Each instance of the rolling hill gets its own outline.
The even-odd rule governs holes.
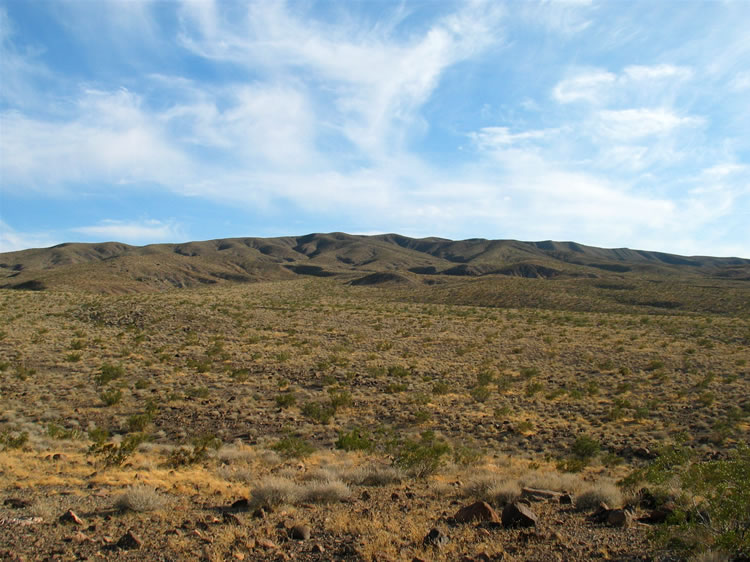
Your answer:
[[[235,238],[173,244],[158,244],[139,247],[115,242],[101,243],[67,243],[48,248],[27,250],[0,254],[0,288],[35,290],[57,289],[115,293],[139,292],[220,284],[296,279],[304,276],[337,278],[358,285],[406,286],[445,283],[455,279],[494,276],[533,278],[642,279],[652,277],[750,281],[750,259],[697,256],[688,257],[658,252],[626,249],[605,249],[568,242],[471,239],[458,241],[432,237],[418,239],[392,234],[370,236],[330,233],[274,238]]]

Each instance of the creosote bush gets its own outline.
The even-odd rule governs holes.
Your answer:
[[[314,452],[315,448],[305,440],[299,437],[291,435],[287,435],[275,443],[271,448],[285,458],[302,458],[308,456]]]
[[[419,440],[406,439],[394,444],[394,465],[409,472],[419,479],[434,473],[444,464],[446,455],[450,452],[451,448],[448,444],[436,438],[434,432],[428,430],[421,433]]]
[[[335,444],[335,448],[347,451],[361,450],[366,451],[374,449],[374,444],[368,432],[356,427],[348,432],[341,431]]]
[[[671,524],[659,532],[660,537],[672,549],[694,552],[701,552],[708,548],[720,551],[731,558],[739,560],[750,558],[750,446],[741,443],[726,459],[704,461],[696,458],[690,449],[679,443],[662,449],[659,455],[649,466],[635,471],[623,481],[623,485],[633,487],[645,482],[653,486],[657,495],[668,487],[682,489],[682,495],[676,499],[677,509],[670,518]]]

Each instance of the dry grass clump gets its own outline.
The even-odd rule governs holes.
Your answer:
[[[365,466],[359,467],[343,475],[343,479],[351,484],[377,487],[401,483],[404,477],[403,473],[395,467],[373,463]]]
[[[348,486],[343,482],[339,480],[331,480],[329,481],[313,481],[303,487],[300,492],[299,501],[307,503],[335,503],[343,500],[349,497],[351,492]]]
[[[566,473],[560,473],[552,471],[536,471],[523,475],[519,480],[520,487],[525,487],[564,492],[576,493],[583,489],[584,485],[580,477],[574,474]]]
[[[469,481],[464,489],[464,496],[477,500],[486,501],[492,505],[503,506],[514,502],[520,497],[521,491],[521,487],[516,479],[501,478],[500,476],[492,474],[488,474],[475,477]]]
[[[123,494],[116,499],[114,506],[121,511],[147,512],[157,510],[165,506],[167,502],[166,498],[154,489],[144,485],[130,486]]]
[[[575,507],[580,510],[584,510],[596,508],[602,502],[606,504],[611,508],[622,505],[623,497],[620,489],[611,482],[601,481],[584,489],[575,496]]]
[[[340,477],[337,471],[332,467],[327,467],[323,468],[317,468],[303,474],[302,479],[303,481],[312,482],[322,482],[322,483],[340,480]]]
[[[285,478],[274,477],[270,477],[261,481],[251,492],[251,503],[255,506],[263,506],[274,507],[286,504],[292,504],[296,502],[300,496],[300,487],[295,483]]]
[[[231,444],[223,446],[216,452],[216,457],[219,462],[226,464],[247,463],[255,459],[259,456],[258,452],[249,448],[245,448],[240,445]]]
[[[247,483],[253,481],[257,476],[257,472],[247,467],[239,468],[234,468],[227,466],[222,466],[217,471],[217,475],[222,479],[231,482],[242,482]]]

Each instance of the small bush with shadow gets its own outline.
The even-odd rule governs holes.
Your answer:
[[[149,512],[159,510],[167,505],[167,499],[161,494],[151,487],[143,485],[130,486],[122,495],[116,499],[114,506],[121,511],[144,512]]]

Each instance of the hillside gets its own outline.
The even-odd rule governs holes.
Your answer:
[[[127,293],[220,284],[293,279],[302,276],[337,277],[346,282],[373,284],[391,284],[397,279],[410,285],[445,283],[457,278],[496,276],[532,278],[635,279],[654,278],[750,281],[750,259],[697,256],[688,257],[658,252],[624,249],[605,249],[568,242],[525,242],[510,240],[473,239],[458,241],[436,238],[415,239],[395,234],[371,236],[331,233],[279,238],[238,238],[137,247],[115,242],[90,244],[68,243],[52,247],[0,254],[0,288],[40,290],[49,289],[81,290],[105,293]],[[375,273],[399,274],[381,276]]]

